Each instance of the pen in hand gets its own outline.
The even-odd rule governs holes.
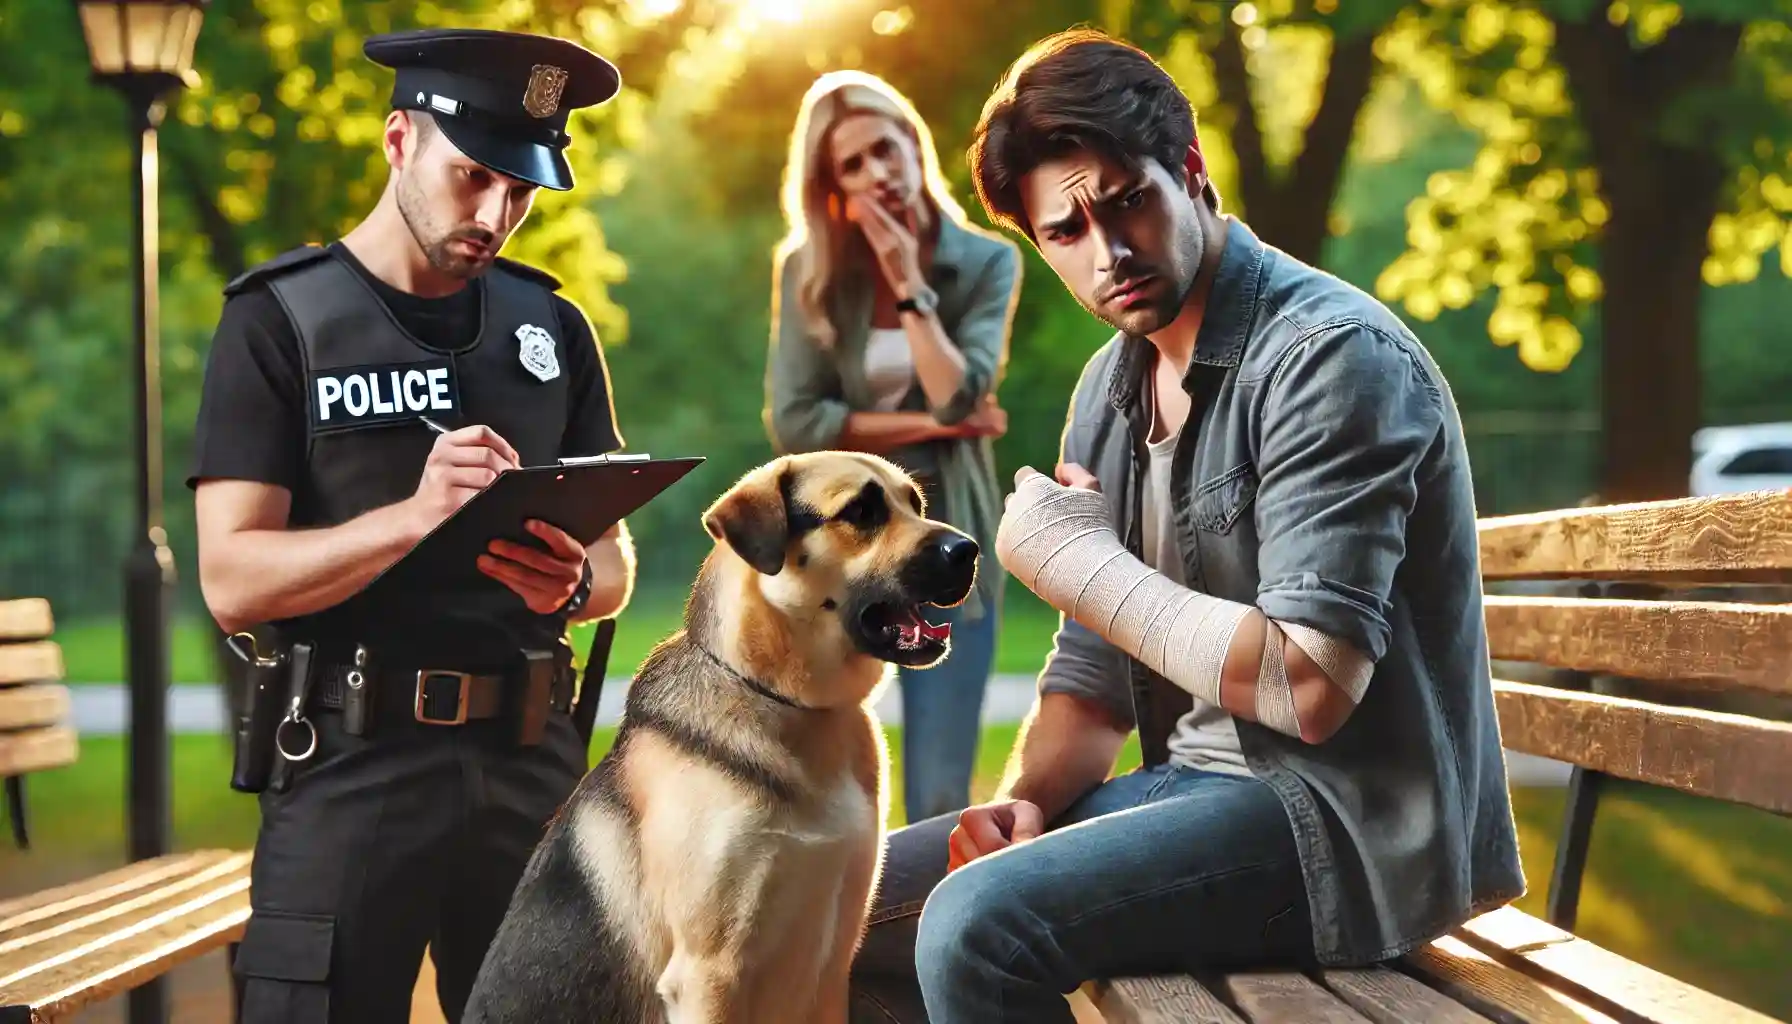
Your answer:
[[[503,469],[521,468],[521,461],[514,449],[498,435],[486,427],[462,428],[479,430],[479,436],[461,443],[477,447],[484,447],[492,450],[504,464]],[[416,418],[436,434],[446,436],[454,433],[441,423],[425,415],[418,415]]]

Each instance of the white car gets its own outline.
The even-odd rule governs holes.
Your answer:
[[[1692,437],[1693,463],[1690,481],[1690,495],[1699,496],[1792,488],[1792,422],[1702,428]]]

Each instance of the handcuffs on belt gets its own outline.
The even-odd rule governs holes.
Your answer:
[[[252,633],[240,632],[229,637],[226,646],[247,665],[247,689],[238,716],[231,787],[241,792],[258,793],[268,787],[274,766],[273,752],[290,765],[311,759],[318,747],[317,727],[305,716],[305,704],[310,692],[312,645],[303,643],[263,656]],[[307,737],[302,751],[295,753],[289,749],[290,730],[302,727]],[[278,683],[283,674],[286,682],[283,693]]]

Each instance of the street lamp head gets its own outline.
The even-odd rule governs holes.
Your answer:
[[[194,49],[207,0],[75,0],[95,79],[128,91],[161,94],[179,87],[197,85],[198,78],[192,67]]]

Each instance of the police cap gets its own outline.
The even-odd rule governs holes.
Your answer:
[[[620,73],[608,60],[573,42],[548,36],[478,29],[437,29],[397,32],[370,37],[363,46],[368,59],[397,71],[391,100],[393,108],[429,112],[452,143],[468,157],[500,173],[550,189],[564,191],[573,187],[573,176],[563,152],[570,139],[565,129],[570,111],[607,102],[620,88]]]

